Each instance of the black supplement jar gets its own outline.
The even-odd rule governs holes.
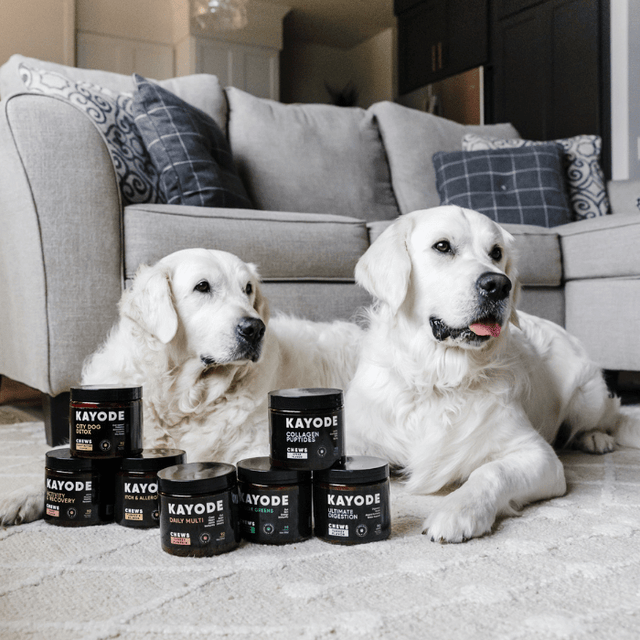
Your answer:
[[[380,458],[364,456],[347,456],[344,461],[329,469],[316,472],[313,479],[315,535],[325,541],[333,543],[349,545],[384,540],[389,537],[391,529],[389,471],[387,462]]]
[[[142,451],[142,387],[122,387],[106,385],[72,387],[70,391],[70,448],[73,456],[91,458],[110,458],[137,455]]]
[[[160,533],[162,549],[172,555],[202,557],[216,555],[233,550],[238,546],[240,539],[238,519],[238,504],[236,470],[233,465],[213,462],[197,462],[168,467],[158,472],[158,485],[160,501]]]
[[[121,460],[120,469],[116,475],[115,492],[115,522],[121,525],[136,528],[150,528],[159,526],[159,505],[157,472],[167,467],[186,463],[186,454],[183,450],[171,449],[144,449],[138,457],[126,457]]]
[[[58,526],[75,527],[97,525],[112,522],[114,518],[114,487],[115,475],[119,465],[119,459],[99,460],[73,457],[69,448],[54,449],[46,453],[45,474],[45,504],[44,521]]]
[[[344,458],[343,393],[340,389],[309,388],[307,389],[286,389],[269,392],[269,416],[271,461],[274,466],[302,470],[318,470],[330,467]]]
[[[268,544],[283,544],[303,541],[311,537],[312,492],[310,471],[297,470],[274,467],[268,457],[256,457],[243,460],[237,463],[240,530],[242,538],[253,543]]]

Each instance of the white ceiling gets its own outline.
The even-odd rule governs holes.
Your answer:
[[[262,0],[262,1],[291,7],[291,11],[285,19],[285,38],[335,47],[350,48],[359,44],[383,30],[394,25],[393,0]]]

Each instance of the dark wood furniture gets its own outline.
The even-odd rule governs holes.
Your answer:
[[[401,95],[423,86],[480,65],[485,67],[485,119],[486,123],[510,121],[524,138],[546,140],[582,134],[598,134],[604,139],[602,164],[606,174],[610,176],[610,0],[395,0],[394,7],[398,22],[398,64],[399,90]]]

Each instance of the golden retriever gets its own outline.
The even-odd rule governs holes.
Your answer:
[[[514,515],[525,503],[563,495],[566,489],[563,467],[552,446],[562,424],[569,424],[568,441],[578,448],[599,454],[612,450],[615,443],[640,447],[640,427],[620,413],[619,400],[610,396],[600,371],[588,358],[579,342],[556,324],[516,311],[518,286],[513,237],[483,214],[455,207],[439,207],[402,216],[375,241],[356,265],[356,280],[377,299],[363,343],[359,366],[346,396],[347,451],[383,456],[406,474],[408,490],[428,494],[450,486],[457,486],[427,518],[423,530],[435,541],[458,542],[490,532],[497,515]]]
[[[282,316],[269,321],[269,308],[255,267],[224,251],[189,249],[173,253],[151,266],[141,266],[119,304],[120,317],[103,346],[84,363],[82,384],[115,384],[123,386],[143,386],[144,448],[165,447],[185,449],[188,461],[212,461],[235,463],[241,458],[269,454],[268,413],[268,392],[275,389],[302,387],[326,387],[345,388],[355,370],[362,330],[355,324],[345,322],[319,323]],[[42,487],[0,500],[0,521],[4,524],[27,522],[41,516],[44,501]]]

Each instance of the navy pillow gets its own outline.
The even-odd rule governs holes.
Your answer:
[[[184,101],[173,93],[134,73],[137,89],[133,98],[133,110],[136,124],[160,177],[159,188],[168,204],[174,204],[231,208],[253,208],[237,172],[230,149],[224,134],[213,118]]]
[[[474,151],[439,152],[433,156],[437,188],[442,205],[456,205],[481,212],[499,223],[516,223],[551,227],[570,222],[572,210],[569,203],[564,176],[562,147],[554,142],[530,147]]]

